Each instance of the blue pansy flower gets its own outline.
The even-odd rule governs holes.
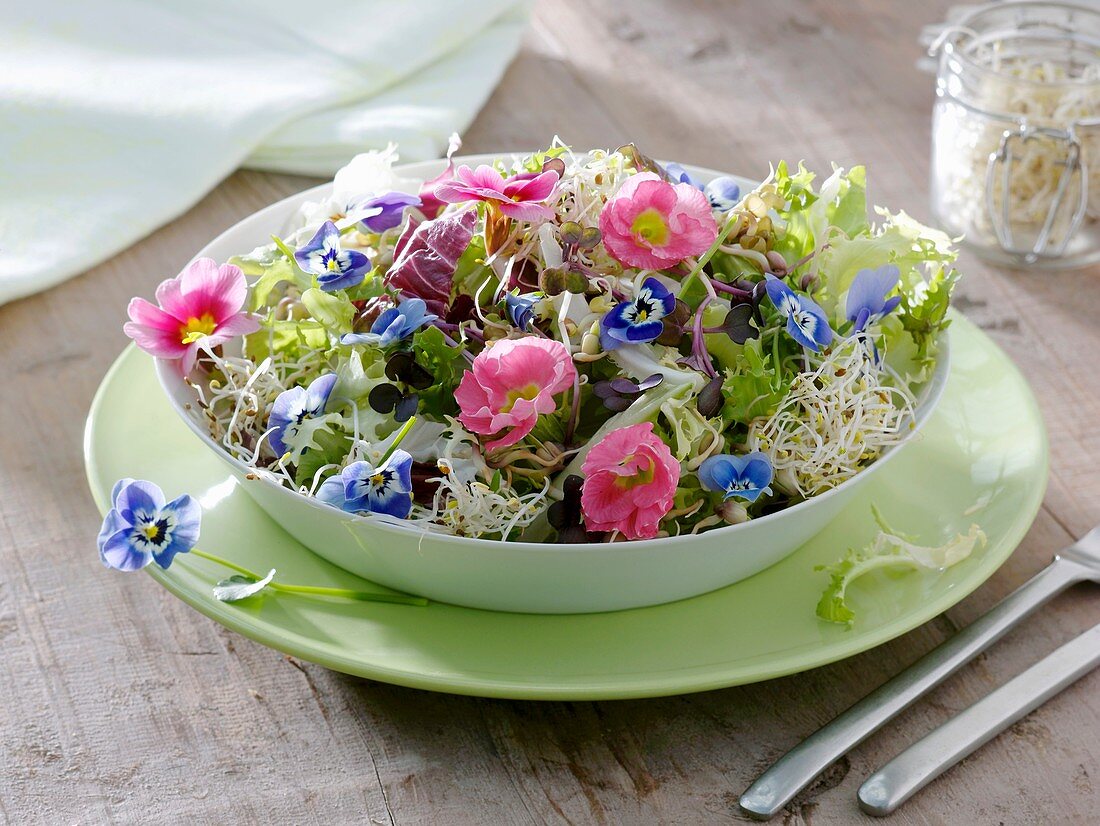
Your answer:
[[[333,291],[353,287],[362,282],[371,265],[369,258],[360,251],[342,249],[340,232],[332,221],[326,221],[307,244],[294,253],[295,260],[302,269],[318,277],[318,285],[322,290]]]
[[[273,429],[269,435],[269,442],[278,455],[283,455],[287,450],[287,441],[293,438],[301,424],[308,418],[312,418],[323,414],[337,378],[336,373],[328,373],[317,378],[306,387],[295,387],[280,393],[273,404],[268,426]]]
[[[647,278],[633,299],[618,304],[601,318],[600,342],[604,350],[613,350],[625,344],[634,344],[652,341],[661,335],[663,328],[662,319],[675,310],[675,296],[656,278]]]
[[[675,183],[686,183],[701,190],[703,188],[695,181],[681,164],[675,162],[671,162],[664,165],[665,171],[670,179]]]
[[[719,176],[707,183],[703,190],[713,208],[725,212],[731,210],[740,202],[740,187],[736,180],[729,176]]]
[[[771,462],[764,453],[758,451],[741,456],[722,454],[713,456],[704,461],[698,471],[698,478],[705,489],[723,493],[723,501],[735,497],[754,502],[762,493],[771,494],[770,484],[773,478],[773,468]]]
[[[766,274],[765,288],[774,306],[787,318],[787,332],[801,345],[815,351],[830,343],[834,337],[823,309],[806,295],[796,294],[785,282],[770,274]]]
[[[380,233],[397,226],[402,222],[405,209],[409,207],[419,207],[423,203],[418,196],[403,192],[391,191],[350,204],[348,210],[349,216],[357,218],[359,223],[367,230],[376,233]]]
[[[894,310],[900,302],[900,295],[887,299],[886,296],[899,282],[900,270],[894,265],[885,265],[876,269],[863,269],[858,271],[849,289],[847,301],[847,318],[854,323],[854,332],[862,332],[871,324],[877,322]]]
[[[151,482],[126,478],[119,481],[112,491],[112,508],[105,518],[96,543],[104,566],[123,571],[139,570],[153,561],[167,570],[176,554],[189,552],[198,541],[201,518],[201,506],[190,495],[183,495],[167,503],[161,489]]]
[[[340,340],[344,345],[361,344],[372,344],[380,347],[384,347],[408,337],[418,329],[426,324],[436,320],[439,316],[427,312],[427,304],[420,298],[409,298],[398,305],[387,309],[378,316],[368,333],[349,333],[342,336]]]
[[[413,460],[412,456],[404,450],[398,449],[376,469],[369,461],[358,461],[346,466],[335,483],[336,477],[330,478],[317,491],[318,498],[349,513],[371,513],[384,514],[398,518],[406,518],[411,511],[412,497],[411,471]]]
[[[508,318],[514,326],[523,331],[529,330],[535,318],[534,305],[540,300],[541,296],[531,293],[520,295],[508,292],[505,297],[506,311]]]

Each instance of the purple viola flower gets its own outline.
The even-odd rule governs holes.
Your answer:
[[[189,552],[198,541],[201,519],[201,507],[191,496],[183,495],[167,503],[161,489],[151,482],[126,478],[117,482],[112,492],[112,507],[105,518],[97,540],[100,558],[105,566],[122,571],[139,570],[154,561],[162,568],[167,569],[177,554]]]
[[[273,449],[281,456],[287,452],[287,441],[291,440],[305,420],[323,414],[337,378],[336,373],[328,373],[317,378],[306,387],[295,387],[280,393],[273,404],[268,424],[271,431],[268,438]]]
[[[734,208],[740,202],[740,187],[736,180],[729,176],[720,176],[707,183],[703,190],[713,208],[725,212]]]
[[[505,297],[506,311],[508,317],[512,324],[520,330],[525,331],[529,330],[535,318],[534,305],[540,300],[541,296],[531,293],[519,295],[512,293],[507,293]]]
[[[358,461],[346,466],[339,477],[343,487],[343,503],[337,505],[335,486],[321,493],[325,486],[318,490],[318,495],[324,501],[350,513],[372,513],[383,514],[398,518],[406,518],[411,511],[412,499],[411,471],[413,460],[412,455],[398,448],[388,459],[376,468],[368,461]]]
[[[882,319],[896,308],[900,302],[900,296],[893,296],[887,300],[886,295],[898,284],[900,272],[897,266],[889,264],[875,269],[863,269],[858,271],[849,289],[847,301],[847,318],[854,323],[854,332],[859,333],[864,331],[869,325]]]
[[[735,497],[754,502],[762,494],[772,493],[770,486],[773,478],[773,468],[771,462],[764,453],[758,451],[740,456],[725,454],[713,456],[704,461],[698,471],[698,478],[705,489],[722,493],[724,501]]]
[[[675,311],[675,296],[656,278],[647,278],[633,299],[620,303],[602,317],[600,323],[600,341],[604,350],[613,350],[625,344],[636,344],[652,341],[660,336],[664,328],[662,319]]]
[[[817,351],[831,342],[834,334],[821,307],[808,296],[795,293],[785,282],[770,274],[765,274],[765,288],[773,304],[787,320],[787,331],[799,344],[812,350]]]
[[[326,291],[333,291],[353,287],[362,282],[371,265],[369,258],[360,251],[342,249],[340,232],[332,221],[326,221],[307,244],[294,252],[294,258],[301,269],[317,276],[319,288]]]
[[[400,225],[404,216],[405,208],[421,206],[422,202],[418,196],[403,192],[391,191],[355,202],[347,207],[349,216],[357,218],[359,223],[369,232],[380,233]]]
[[[342,336],[340,340],[343,345],[370,344],[380,347],[386,347],[409,336],[421,327],[439,318],[434,314],[428,313],[426,303],[420,298],[409,298],[398,305],[387,309],[378,316],[368,333],[349,333]]]

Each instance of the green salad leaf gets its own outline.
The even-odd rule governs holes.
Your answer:
[[[351,332],[353,320],[356,312],[355,307],[342,292],[327,292],[315,287],[311,287],[302,294],[301,301],[312,317],[322,325],[328,332],[337,337]]]
[[[853,581],[874,570],[889,568],[905,568],[923,570],[943,570],[969,557],[976,547],[985,547],[986,537],[977,524],[972,524],[966,534],[959,534],[939,546],[927,546],[916,544],[913,538],[895,530],[888,525],[877,507],[871,506],[879,531],[874,540],[862,551],[849,550],[845,557],[829,566],[818,566],[815,570],[829,572],[830,581],[817,606],[816,615],[826,621],[852,626],[857,613],[847,600],[847,590]]]
[[[462,378],[468,364],[462,353],[461,348],[452,346],[445,338],[443,333],[438,327],[431,326],[420,329],[413,337],[413,347],[419,364],[427,369],[435,378],[435,385],[420,392],[420,412],[437,419],[447,415],[457,415],[458,407],[454,392]]]
[[[729,363],[722,361],[727,369],[722,388],[725,399],[722,414],[725,421],[747,423],[758,417],[769,415],[775,411],[786,396],[790,386],[790,377],[786,376],[781,367],[776,365],[774,356],[763,351],[762,339],[751,339],[739,347],[739,351]]]

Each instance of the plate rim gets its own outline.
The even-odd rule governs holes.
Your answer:
[[[395,668],[334,652],[327,645],[303,638],[299,633],[272,625],[234,607],[197,594],[189,588],[184,578],[194,574],[180,575],[151,566],[145,571],[177,598],[218,623],[267,647],[344,673],[413,688],[491,698],[537,700],[595,700],[632,699],[687,694],[768,680],[824,666],[876,647],[917,628],[952,607],[988,580],[1015,551],[1041,507],[1049,479],[1049,438],[1036,397],[1018,367],[986,333],[956,311],[956,322],[971,328],[999,354],[1002,364],[1025,391],[1028,408],[1037,425],[1040,478],[1019,512],[1025,517],[1015,521],[996,547],[987,547],[973,574],[942,593],[919,610],[853,637],[851,643],[821,647],[825,655],[808,657],[804,651],[770,658],[767,665],[748,670],[731,659],[721,663],[635,674],[585,675],[566,683],[536,684],[482,671],[457,674]],[[86,477],[92,496],[101,514],[108,509],[104,494],[98,488],[94,444],[97,421],[113,379],[136,353],[132,343],[116,358],[96,390],[86,421],[83,442]]]

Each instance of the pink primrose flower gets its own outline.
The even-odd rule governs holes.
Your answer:
[[[652,423],[646,422],[612,431],[590,449],[582,467],[585,478],[582,489],[581,503],[587,531],[619,531],[628,539],[652,538],[657,535],[660,521],[671,508],[681,469],[669,448],[654,432]]]
[[[559,179],[558,173],[554,171],[518,174],[505,179],[496,169],[487,165],[481,165],[474,169],[464,165],[459,167],[453,179],[437,184],[435,194],[442,202],[457,203],[469,201],[482,201],[495,205],[503,215],[522,221],[531,221],[551,218],[554,214],[552,209],[543,202],[550,197]]]
[[[154,356],[168,360],[178,360],[181,371],[186,375],[193,368],[200,345],[214,346],[259,329],[259,322],[242,308],[247,296],[247,283],[241,268],[228,264],[219,265],[212,259],[202,258],[193,262],[178,276],[160,283],[155,294],[159,307],[142,298],[133,298],[128,307],[129,321],[123,327],[125,334],[135,341],[138,347]]]
[[[539,415],[553,412],[557,408],[553,396],[572,386],[577,374],[568,350],[561,342],[550,339],[528,337],[498,341],[478,354],[471,367],[464,375],[455,393],[461,412],[457,419],[473,433],[489,436],[507,430],[503,436],[485,445],[488,450],[515,444],[531,432]]]
[[[674,266],[688,256],[698,255],[707,250],[717,237],[718,229],[707,196],[688,183],[671,184],[650,171],[630,176],[606,204],[600,215],[600,228],[605,246],[611,255],[626,266],[642,269],[662,270]]]

